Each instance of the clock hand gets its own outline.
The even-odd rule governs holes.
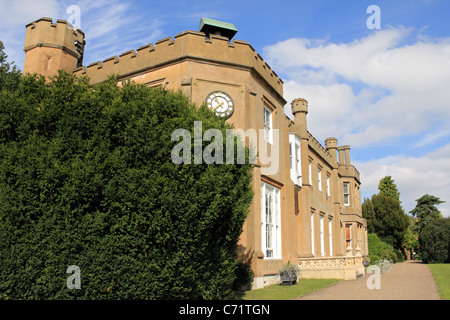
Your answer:
[[[214,110],[218,108],[218,107],[222,107],[223,103],[223,100],[222,103],[220,103],[216,100],[217,98],[214,99],[214,100],[217,104],[217,106],[212,109]]]

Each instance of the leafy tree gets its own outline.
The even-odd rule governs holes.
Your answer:
[[[367,230],[369,234],[372,233],[376,233],[376,230],[380,229],[380,225],[377,219],[374,207],[372,202],[371,199],[365,198],[363,203],[362,206],[362,215],[367,221]]]
[[[413,232],[412,228],[410,227],[409,226],[405,233],[403,240],[402,247],[409,251],[412,255],[413,252],[417,252],[419,248],[419,244],[418,237],[417,233]]]
[[[203,130],[215,128],[225,135],[225,130],[232,128],[221,118],[216,116],[204,106],[198,108],[190,104],[185,96],[162,89],[152,89],[131,83],[118,87],[116,78],[91,87],[87,78],[77,79],[67,73],[61,72],[47,84],[42,76],[23,76],[16,91],[1,90],[0,95],[0,118],[5,126],[0,132],[0,299],[224,299],[233,297],[232,291],[238,265],[237,244],[253,195],[251,188],[251,166],[247,160],[244,164],[174,164],[171,159],[171,152],[177,143],[170,138],[175,129],[183,128],[192,133],[194,121],[202,121]],[[77,265],[81,271],[81,290],[69,290],[65,284],[69,276],[66,271],[70,265]]]
[[[446,263],[450,262],[450,218],[439,218],[431,221],[424,226],[419,235],[419,239],[422,256],[422,260],[426,263]]]
[[[4,45],[2,41],[0,41],[0,90],[9,90],[17,88],[19,81],[21,77],[21,73],[19,69],[14,65],[14,62],[8,63],[6,58],[8,57],[4,51]]]
[[[405,213],[401,205],[399,198],[400,194],[391,176],[386,176],[380,180],[378,187],[380,193],[372,195],[371,199],[365,199],[362,205],[362,212],[363,216],[367,221],[368,233],[375,233],[379,238],[393,246],[397,250],[403,252],[402,245],[404,236],[408,227],[408,217]]]
[[[368,233],[375,233],[382,240],[390,244],[396,249],[401,249],[403,238],[408,226],[408,219],[401,206],[399,201],[390,197],[388,197],[382,194],[372,195],[371,199],[365,199],[362,209],[363,213],[363,217],[367,219],[368,229]]]
[[[387,176],[380,180],[378,187],[379,191],[379,193],[391,198],[395,199],[399,201],[400,201],[400,194],[394,181],[391,176]]]
[[[440,204],[446,202],[435,196],[427,194],[416,200],[417,203],[415,208],[410,212],[413,216],[417,218],[417,221],[415,227],[415,229],[419,234],[423,228],[429,223],[435,220],[442,218],[442,216],[436,206]]]

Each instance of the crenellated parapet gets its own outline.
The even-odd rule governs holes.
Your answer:
[[[118,74],[120,78],[124,78],[145,73],[152,70],[188,59],[193,60],[197,60],[210,63],[215,63],[229,67],[248,69],[254,72],[268,83],[276,92],[282,96],[283,92],[283,82],[278,76],[247,41],[235,40],[231,41],[226,37],[211,34],[209,38],[203,32],[191,31],[186,31],[176,35],[174,38],[170,37],[162,39],[152,44],[148,44],[137,49],[128,51],[116,56],[81,67],[74,70],[74,74],[78,76],[87,75],[93,84],[103,81],[111,74]]]
[[[51,18],[41,18],[26,25],[26,33],[24,46],[25,58],[23,73],[34,73],[41,74],[47,77],[57,73],[61,69],[71,72],[78,66],[82,65],[85,43],[85,36],[83,32],[66,21],[58,19],[55,23]]]
[[[309,145],[313,150],[332,166],[336,165],[335,164],[333,160],[334,160],[332,156],[322,145],[308,130]]]

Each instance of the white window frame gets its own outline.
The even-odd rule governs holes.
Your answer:
[[[290,165],[290,170],[293,170],[293,152],[292,147],[293,147],[292,143],[289,143],[289,149]]]
[[[349,191],[350,183],[348,182],[344,182],[343,185],[344,204],[346,206],[350,206],[350,189]]]
[[[291,165],[290,166],[290,170],[291,179],[294,183],[295,184],[301,186],[302,184],[302,180],[301,175],[302,177],[301,168],[301,151],[300,138],[295,134],[290,132],[289,137],[290,160]]]
[[[330,177],[327,173],[326,184],[327,192],[327,196],[330,197]]]
[[[272,136],[273,124],[272,117],[273,113],[268,107],[264,106],[263,113],[264,134],[264,139],[268,142],[272,144],[273,140]]]
[[[281,259],[281,217],[280,194],[281,189],[264,182],[261,182],[261,235],[262,251],[264,255],[264,259]]]
[[[328,227],[329,245],[329,250],[330,256],[333,256],[333,240],[332,235],[333,237],[332,226],[332,218],[329,218],[328,223]]]
[[[311,227],[310,231],[311,235],[311,251],[313,256],[315,256],[315,252],[314,237],[314,217],[315,213],[313,212],[311,212],[311,221],[310,223]]]
[[[320,215],[319,223],[320,229],[320,234],[321,252],[321,256],[324,256],[325,254],[324,243],[325,245],[324,236],[324,216],[322,215]]]
[[[313,161],[309,160],[308,168],[309,176],[309,185],[312,186],[312,162]]]
[[[322,170],[319,166],[318,171],[318,187],[319,191],[322,191],[322,182],[321,178],[322,174]]]

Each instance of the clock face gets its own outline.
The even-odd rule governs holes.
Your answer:
[[[233,101],[229,95],[224,92],[218,91],[214,91],[207,96],[206,101],[207,106],[218,116],[227,117],[231,116],[234,110],[234,105]]]

